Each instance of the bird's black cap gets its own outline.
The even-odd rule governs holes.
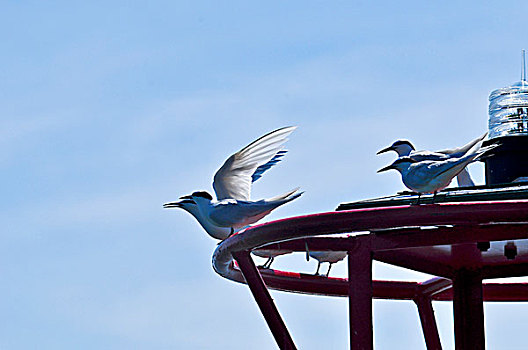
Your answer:
[[[411,142],[406,140],[396,140],[392,145],[381,150],[377,152],[378,155],[389,151],[395,151],[398,146],[403,145],[408,145],[412,150],[416,150],[415,149]]]
[[[195,191],[197,192],[193,192],[192,195],[194,197],[200,197],[205,198],[209,200],[212,200],[213,198],[208,192],[204,191]]]
[[[378,170],[377,172],[379,173],[382,172],[392,169],[396,169],[395,166],[396,165],[402,163],[416,163],[417,161],[411,158],[412,157],[401,157],[396,160],[390,165]]]
[[[394,147],[400,145],[406,145],[410,146],[412,150],[416,150],[415,149],[411,142],[407,140],[397,140],[391,145]]]
[[[391,164],[393,165],[403,163],[417,163],[417,161],[411,157],[405,156],[397,159]]]

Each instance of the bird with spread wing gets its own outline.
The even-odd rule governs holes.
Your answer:
[[[216,196],[216,200],[207,191],[200,191],[194,192],[190,195],[181,197],[179,201],[164,204],[165,208],[181,208],[192,214],[210,236],[217,239],[224,239],[243,228],[258,221],[275,209],[301,196],[303,192],[299,192],[295,189],[274,197],[255,201],[250,199],[252,183],[259,179],[263,173],[278,163],[287,152],[283,147],[289,136],[297,127],[293,126],[278,129],[262,136],[228,158],[214,176],[213,186]]]

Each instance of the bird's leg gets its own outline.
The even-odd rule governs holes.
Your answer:
[[[272,262],[273,264],[274,258],[275,257],[272,257],[268,258],[268,259],[265,265],[267,266],[264,268],[269,269],[270,269]]]
[[[326,275],[326,277],[328,277],[332,266],[332,263],[329,263],[329,265]]]
[[[269,268],[269,265],[272,260],[272,257],[269,257],[266,261],[261,267],[265,269]]]
[[[267,270],[269,262],[271,261],[271,257],[270,256],[262,266],[265,270],[266,268]]]
[[[435,202],[437,191],[434,191],[432,200],[432,204],[436,203]]]
[[[268,265],[268,269],[270,269],[272,262],[273,264],[274,258],[275,257],[271,257],[271,260]]]
[[[421,193],[418,193],[418,198],[416,204],[416,205],[420,205]]]
[[[319,271],[321,263],[322,262],[318,262],[317,271],[316,269],[315,275],[319,275]]]

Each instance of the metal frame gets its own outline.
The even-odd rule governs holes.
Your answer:
[[[213,268],[223,277],[248,284],[278,344],[281,349],[296,349],[293,341],[267,289],[271,288],[285,291],[349,297],[350,335],[351,349],[373,349],[372,322],[372,298],[413,300],[417,306],[426,343],[428,349],[442,349],[431,302],[435,300],[453,300],[456,349],[485,349],[483,301],[528,301],[528,284],[514,284],[482,283],[483,278],[490,278],[528,275],[528,256],[520,254],[515,260],[498,261],[485,258],[486,254],[478,250],[477,243],[482,242],[528,239],[528,200],[464,203],[445,203],[433,205],[386,207],[332,212],[285,219],[252,227],[223,241],[217,248],[213,256]],[[305,251],[307,244],[311,250],[348,251],[348,279],[323,277],[290,272],[256,268],[249,254],[251,250],[260,248]],[[372,281],[372,260],[376,260],[442,277],[420,283],[414,282]],[[449,245],[448,256],[435,247]],[[347,232],[348,236],[320,236]],[[423,229],[434,225],[435,229]]]

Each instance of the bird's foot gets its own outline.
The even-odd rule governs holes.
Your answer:
[[[316,276],[320,276],[319,273],[321,263],[319,261],[318,264],[317,269],[314,275]]]
[[[436,194],[437,196],[437,191],[434,191],[432,200],[432,204],[435,204]]]
[[[332,263],[330,263],[326,274],[325,276],[328,277],[332,266]]]
[[[421,194],[419,194],[417,201],[414,203],[411,202],[411,205],[418,205],[418,207],[421,203]]]

